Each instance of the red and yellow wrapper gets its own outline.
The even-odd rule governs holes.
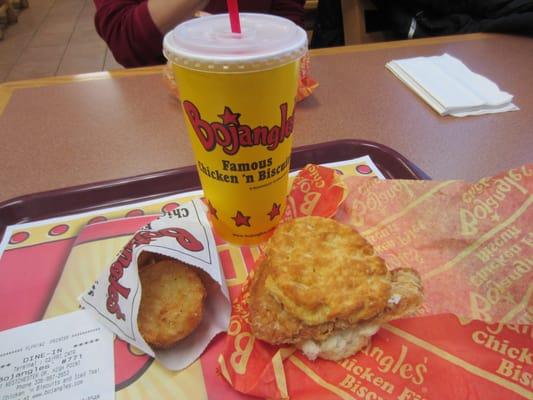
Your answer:
[[[347,195],[347,188],[342,179],[340,174],[332,169],[316,165],[309,164],[295,177],[287,202],[287,208],[284,216],[284,220],[312,215],[318,215],[326,217],[332,217],[336,214],[337,209]]]
[[[426,313],[434,314],[448,312],[464,317],[492,322],[519,323],[531,323],[533,319],[531,306],[533,258],[533,195],[533,165],[526,165],[490,178],[485,178],[474,184],[458,181],[384,181],[346,178],[349,195],[337,214],[339,220],[356,228],[375,248],[378,254],[393,268],[409,266],[418,270],[422,277],[426,293],[425,305]]]
[[[232,305],[232,315],[225,346],[219,358],[220,373],[234,389],[242,393],[268,398],[323,399],[331,398],[420,400],[429,399],[533,399],[533,302],[533,251],[532,212],[533,166],[527,165],[472,184],[459,181],[423,181],[381,180],[351,176],[342,182],[334,171],[323,167],[307,166],[295,180],[289,197],[286,218],[314,215],[332,217],[352,226],[370,241],[391,268],[412,267],[421,273],[427,297],[418,317],[400,320],[384,325],[362,352],[339,362],[322,360],[310,361],[291,347],[272,346],[253,337],[250,329],[247,302],[249,279]]]
[[[308,53],[302,57],[300,61],[300,72],[297,90],[296,101],[299,102],[310,96],[319,85],[317,81],[313,79],[310,75],[310,58]]]

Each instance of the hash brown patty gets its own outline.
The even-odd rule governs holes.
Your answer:
[[[142,294],[138,317],[138,325],[140,333],[148,344],[154,348],[163,349],[168,348],[187,336],[196,328],[202,319],[204,300],[206,296],[206,290],[198,274],[194,268],[175,260],[164,260],[140,268],[139,273],[141,284]]]

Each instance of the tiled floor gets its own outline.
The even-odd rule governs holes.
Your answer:
[[[95,30],[93,20],[95,10],[93,0],[29,0],[29,8],[22,10],[19,15],[17,23],[9,26],[6,30],[4,39],[0,41],[0,82],[29,79],[57,75],[66,75],[122,68],[114,59],[103,40],[99,37]]]

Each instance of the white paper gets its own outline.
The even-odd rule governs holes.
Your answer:
[[[218,254],[215,241],[203,203],[199,200],[194,200],[181,205],[170,212],[164,214],[136,233],[130,241],[117,257],[102,273],[99,278],[89,290],[80,297],[80,304],[91,312],[107,327],[122,339],[135,346],[147,354],[158,359],[168,368],[174,370],[181,370],[199,358],[212,339],[219,333],[227,330],[231,311],[230,299]],[[144,251],[165,255],[201,269],[211,276],[213,283],[206,285],[207,297],[202,321],[192,334],[168,350],[154,350],[145,342],[138,329],[137,319],[141,296],[141,288],[138,272],[137,257]]]
[[[90,316],[88,312],[82,310],[4,331],[0,333],[0,400],[30,400],[34,399],[47,400],[110,400],[115,398],[113,335]]]
[[[446,54],[440,56],[418,57],[392,61],[386,64],[387,68],[399,79],[422,98],[441,115],[466,116],[519,110],[512,102],[513,96],[507,92],[501,91],[497,85],[489,79],[479,74],[472,72],[466,65],[456,58]]]

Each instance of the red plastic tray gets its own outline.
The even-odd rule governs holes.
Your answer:
[[[0,203],[0,240],[6,226],[103,208],[105,207],[122,205],[188,191],[201,188],[195,165],[181,168],[110,181],[95,183],[50,191],[26,195]],[[316,164],[347,160],[368,154],[386,178],[405,179],[429,179],[429,177],[399,153],[383,145],[367,141],[353,140],[342,140],[294,148],[291,160],[291,170],[299,169],[310,163]]]

